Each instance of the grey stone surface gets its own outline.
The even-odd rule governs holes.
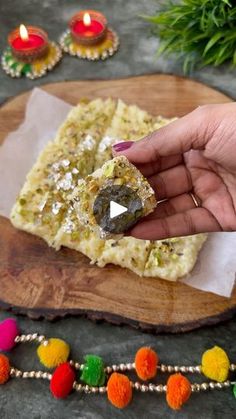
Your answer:
[[[40,26],[47,30],[51,39],[56,39],[66,27],[68,20],[73,13],[83,8],[93,8],[103,11],[111,24],[119,33],[121,40],[120,51],[111,59],[104,62],[91,63],[66,56],[56,69],[44,78],[34,81],[24,79],[16,80],[10,78],[0,70],[0,102],[34,86],[61,80],[111,78],[149,73],[162,72],[182,74],[181,65],[173,59],[156,58],[157,39],[150,37],[148,25],[138,16],[142,13],[146,14],[154,12],[160,2],[155,0],[120,0],[112,1],[98,0],[94,1],[24,0],[19,1],[15,0],[8,1],[0,0],[0,51],[5,47],[8,31],[23,22]],[[116,410],[107,402],[105,396],[83,395],[73,394],[64,401],[57,401],[50,396],[48,382],[37,380],[19,380],[15,379],[0,388],[0,419],[69,419],[136,418],[142,419],[167,418],[230,419],[235,417],[236,402],[230,390],[217,391],[198,394],[193,394],[191,399],[181,412],[175,413],[167,407],[164,396],[148,394],[135,394],[132,404],[123,411]],[[95,324],[82,318],[69,318],[52,323],[44,321],[35,321],[19,316],[18,318],[22,331],[29,332],[37,331],[46,335],[63,338],[71,345],[73,357],[81,360],[85,353],[93,353],[101,355],[107,364],[111,363],[132,360],[136,350],[142,345],[151,345],[156,349],[163,363],[178,364],[196,364],[200,362],[202,352],[215,344],[222,346],[229,353],[232,360],[236,361],[236,348],[234,344],[236,333],[235,319],[221,325],[184,334],[155,336],[146,334],[124,327],[118,327],[105,324]],[[225,66],[218,69],[210,68],[195,72],[191,76],[236,97],[236,71]],[[11,352],[10,357],[12,364],[23,369],[39,368],[34,345],[20,345]],[[0,320],[7,317],[8,313],[0,313]],[[160,376],[158,380],[167,378]]]

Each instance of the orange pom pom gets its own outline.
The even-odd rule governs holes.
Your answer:
[[[157,365],[159,361],[159,359],[155,351],[148,347],[141,347],[137,352],[135,358],[135,366],[136,372],[139,378],[143,380],[147,380],[152,378],[156,375],[157,369]]]
[[[128,377],[123,374],[118,373],[114,372],[110,377],[107,384],[107,392],[108,400],[116,407],[121,409],[127,406],[130,402],[132,398],[132,390],[131,383]]]
[[[0,384],[3,384],[8,381],[10,374],[10,366],[8,358],[5,355],[1,354],[0,355]]]
[[[167,382],[167,386],[166,399],[168,404],[171,408],[175,410],[179,410],[182,406],[189,398],[191,394],[191,384],[188,379],[181,374],[177,373],[170,376]]]

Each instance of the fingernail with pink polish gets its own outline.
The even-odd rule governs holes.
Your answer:
[[[133,141],[128,141],[124,142],[118,143],[114,145],[113,146],[114,151],[118,152],[126,150],[132,146],[133,145]]]

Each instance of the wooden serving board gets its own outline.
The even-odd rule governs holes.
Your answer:
[[[176,332],[189,330],[204,325],[209,325],[230,318],[236,310],[236,288],[230,299],[199,291],[184,284],[149,278],[141,278],[128,270],[111,265],[101,269],[89,264],[89,259],[77,252],[65,248],[57,252],[47,246],[43,240],[13,228],[7,219],[0,216],[0,306],[35,318],[44,317],[51,319],[68,314],[82,314],[96,320],[101,319],[120,324],[124,323],[150,331],[161,332]],[[76,104],[80,98],[111,97],[120,98],[129,103],[134,103],[154,114],[161,114],[166,117],[181,116],[199,105],[210,103],[221,103],[231,101],[228,97],[206,86],[189,79],[166,75],[151,75],[118,80],[100,81],[80,81],[49,84],[41,87],[47,91],[72,104]],[[31,92],[27,92],[10,100],[0,108],[0,142],[22,122],[26,103]]]

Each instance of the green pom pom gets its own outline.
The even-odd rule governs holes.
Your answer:
[[[236,397],[236,384],[234,384],[233,388],[233,392],[235,399]]]
[[[91,386],[101,386],[104,384],[106,376],[105,375],[103,359],[98,356],[92,355],[86,355],[85,358],[85,363],[82,371],[81,380],[85,382],[87,384]]]

